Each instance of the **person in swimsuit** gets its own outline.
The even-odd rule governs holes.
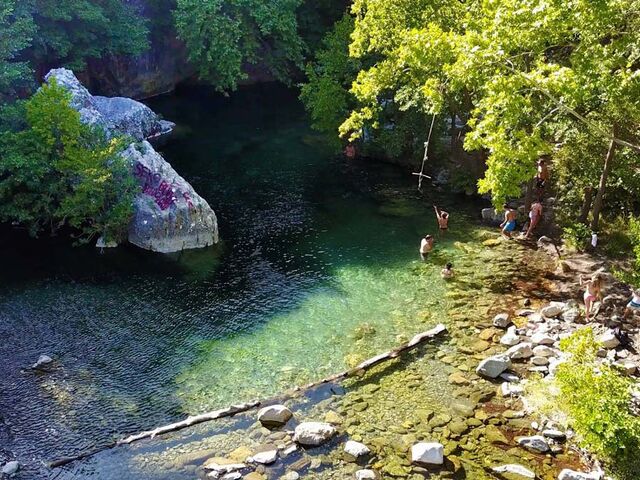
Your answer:
[[[451,279],[454,275],[453,266],[450,262],[445,265],[445,269],[444,267],[441,272],[441,277],[446,280],[447,279]]]
[[[627,319],[634,316],[634,314],[640,312],[640,287],[633,292],[632,300],[631,298],[630,302],[626,306],[624,314],[624,318]]]
[[[536,227],[540,221],[542,217],[543,208],[542,204],[538,201],[537,201],[532,204],[531,209],[529,213],[529,226],[527,231],[525,235],[526,238],[529,238],[531,234]]]
[[[449,213],[440,209],[436,206],[434,204],[434,209],[436,214],[439,228],[441,232],[444,231],[448,230]]]
[[[590,280],[585,281],[582,275],[580,277],[580,285],[586,287],[583,295],[585,306],[585,318],[588,323],[594,301],[602,299],[602,287],[603,279],[601,273],[595,273]]]
[[[505,211],[505,215],[504,220],[500,225],[502,229],[502,234],[504,238],[511,239],[512,237],[512,233],[516,227],[516,222],[517,212],[506,204],[504,206]]]
[[[421,241],[419,252],[423,260],[426,259],[426,255],[433,249],[434,241],[434,239],[432,235],[426,235]]]
[[[537,173],[535,178],[536,184],[536,188],[538,192],[538,198],[541,199],[549,176],[548,168],[544,159],[539,159],[537,163]]]

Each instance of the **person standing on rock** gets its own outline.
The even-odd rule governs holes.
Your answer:
[[[448,228],[448,222],[450,217],[449,213],[440,209],[434,204],[434,208],[436,215],[440,234],[444,234]]]
[[[585,291],[583,296],[585,305],[585,318],[588,323],[589,320],[593,303],[597,300],[602,300],[602,296],[603,278],[601,273],[598,272],[593,275],[591,279],[585,281],[582,275],[580,277],[580,285],[585,287]]]
[[[539,200],[541,200],[544,192],[545,187],[549,177],[549,173],[548,168],[544,159],[539,159],[537,163],[537,173],[535,178],[538,197]]]
[[[421,243],[419,251],[422,258],[424,260],[426,259],[426,255],[433,249],[434,243],[434,239],[432,235],[427,234],[421,241]]]
[[[500,225],[502,229],[502,236],[508,239],[512,239],[512,233],[516,227],[516,222],[517,212],[513,209],[506,203],[504,206],[505,211],[505,215],[504,220]]]
[[[529,214],[529,226],[525,235],[526,238],[529,238],[532,233],[539,223],[542,217],[543,207],[540,201],[535,201],[532,205]]]

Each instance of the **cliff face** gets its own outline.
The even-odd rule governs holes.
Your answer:
[[[175,7],[175,0],[125,0],[136,8],[142,17],[147,19],[150,30],[149,40],[150,48],[142,54],[135,57],[117,56],[113,55],[89,60],[85,72],[78,72],[78,77],[89,90],[98,94],[108,96],[122,96],[140,99],[172,91],[177,84],[195,76],[195,70],[187,60],[186,50],[183,43],[177,39],[173,22],[172,11]]]

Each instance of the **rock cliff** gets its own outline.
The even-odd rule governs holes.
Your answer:
[[[197,194],[189,183],[181,177],[163,157],[145,140],[170,132],[175,124],[163,120],[145,105],[129,98],[92,96],[69,69],[53,69],[45,77],[46,82],[55,77],[58,84],[66,88],[72,94],[71,105],[79,111],[83,122],[102,127],[109,136],[126,135],[136,140],[122,153],[129,163],[132,174],[137,180],[142,190],[134,200],[134,216],[129,228],[128,241],[140,247],[157,252],[168,253],[186,249],[210,246],[218,241],[217,219],[214,212],[205,200]]]

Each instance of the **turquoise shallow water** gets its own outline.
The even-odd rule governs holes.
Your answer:
[[[430,199],[417,194],[411,173],[395,167],[347,161],[334,155],[309,128],[295,93],[275,85],[247,88],[226,99],[205,90],[183,91],[151,101],[150,106],[178,124],[175,134],[159,149],[217,212],[223,243],[215,248],[162,257],[125,246],[101,255],[91,247],[72,248],[60,239],[31,241],[18,232],[3,232],[0,242],[0,258],[6,267],[0,274],[0,355],[5,360],[0,366],[0,459],[15,457],[25,465],[24,478],[59,478],[40,463],[111,441],[119,436],[238,401],[264,397],[335,372],[444,319],[446,285],[438,274],[445,261],[455,258],[454,241],[466,239],[476,207],[437,193]],[[451,224],[457,233],[438,239],[438,248],[425,265],[416,253],[421,236],[436,229],[431,200],[456,211]],[[102,464],[87,462],[66,469],[74,478],[118,478],[117,467],[107,475]],[[56,358],[55,368],[47,374],[35,374],[27,368],[43,352]],[[144,478],[163,478],[162,472],[146,473]]]

